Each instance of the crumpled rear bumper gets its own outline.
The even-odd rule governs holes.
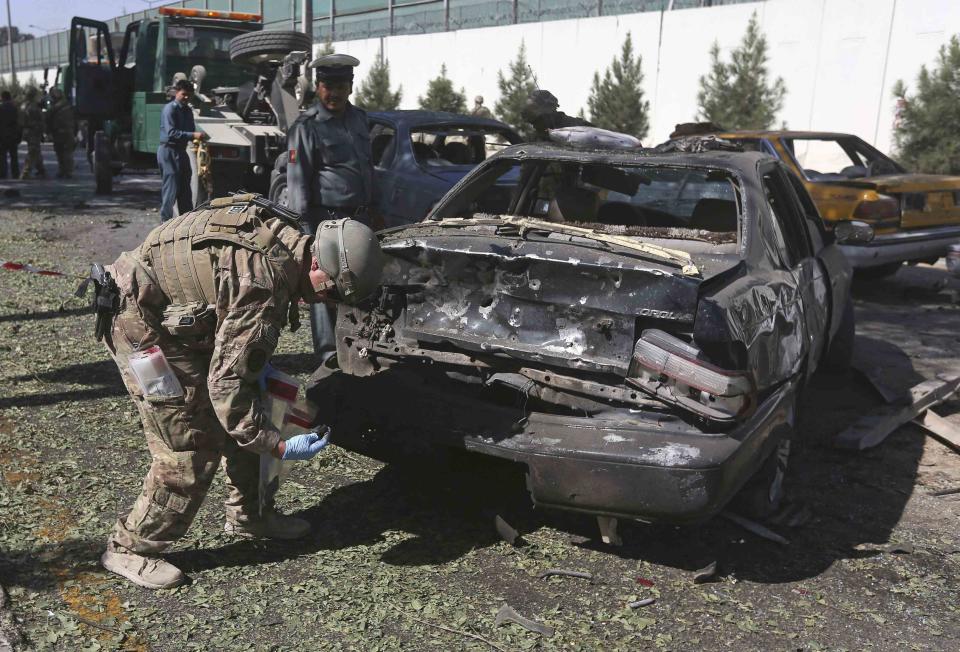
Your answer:
[[[941,257],[947,255],[950,245],[960,243],[960,226],[946,226],[877,235],[872,242],[856,245],[840,245],[841,249],[848,259],[853,268],[868,268],[895,262],[919,260]]]
[[[528,486],[534,502],[544,506],[602,515],[682,523],[703,521],[720,511],[792,428],[795,382],[788,383],[772,394],[748,421],[726,433],[705,433],[678,418],[660,413],[623,412],[624,418],[586,418],[533,412],[525,418],[522,408],[485,401],[450,386],[460,384],[452,381],[436,386],[387,373],[363,379],[337,374],[335,443],[353,451],[388,460],[397,449],[424,445],[459,448],[524,464],[528,470]],[[321,383],[317,391],[329,395]]]

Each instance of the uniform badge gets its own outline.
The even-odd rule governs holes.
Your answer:
[[[292,149],[290,150],[289,151],[289,163],[294,164],[297,162],[297,151],[296,149]]]

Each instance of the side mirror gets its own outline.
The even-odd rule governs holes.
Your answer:
[[[837,244],[863,244],[871,242],[875,236],[874,228],[865,222],[853,220],[840,222],[834,227],[834,234]]]

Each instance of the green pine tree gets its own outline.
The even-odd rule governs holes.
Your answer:
[[[534,140],[535,136],[533,128],[522,116],[522,109],[528,97],[537,87],[532,71],[526,59],[525,45],[522,40],[517,57],[509,66],[509,76],[505,76],[502,71],[498,71],[497,80],[501,98],[495,104],[495,113],[501,121],[511,126],[526,140]]]
[[[458,113],[466,113],[466,96],[463,87],[459,92],[455,91],[452,81],[447,76],[446,64],[442,64],[440,76],[429,82],[426,95],[418,98],[420,108],[425,110]]]
[[[602,81],[598,73],[594,74],[593,82],[588,102],[591,122],[598,127],[632,135],[642,139],[647,135],[649,128],[649,102],[645,100],[642,88],[643,76],[641,55],[634,56],[631,36],[628,31],[619,59],[615,58],[605,72]]]
[[[322,48],[317,52],[316,58],[328,55],[336,53],[331,40],[326,40]]]
[[[390,81],[389,62],[383,55],[382,47],[366,78],[361,84],[355,98],[355,104],[359,107],[369,111],[391,111],[398,109],[402,96],[402,86],[395,92],[390,91]]]
[[[786,89],[783,79],[779,77],[771,83],[768,78],[767,61],[767,42],[760,30],[757,14],[753,13],[741,44],[733,51],[729,63],[721,62],[719,45],[715,42],[711,50],[712,67],[710,73],[700,78],[700,90],[698,94],[699,119],[713,122],[728,130],[743,129],[765,129],[771,127],[783,105]]]
[[[899,80],[894,89],[894,96],[903,100],[899,103],[898,119],[894,129],[895,148],[901,161],[910,169],[917,172],[941,174],[960,174],[960,38],[955,34],[947,44],[940,48],[936,67],[929,71],[925,65],[921,67],[916,83],[917,89],[913,96],[908,96],[906,85]]]

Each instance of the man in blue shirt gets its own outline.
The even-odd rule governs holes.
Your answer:
[[[157,156],[162,178],[162,199],[160,212],[161,220],[166,221],[173,217],[173,205],[175,201],[181,215],[193,210],[193,199],[190,185],[191,177],[191,167],[186,148],[190,140],[206,138],[206,134],[197,130],[189,101],[194,91],[193,84],[187,80],[179,80],[174,87],[175,98],[164,107],[161,116],[160,141]]]

